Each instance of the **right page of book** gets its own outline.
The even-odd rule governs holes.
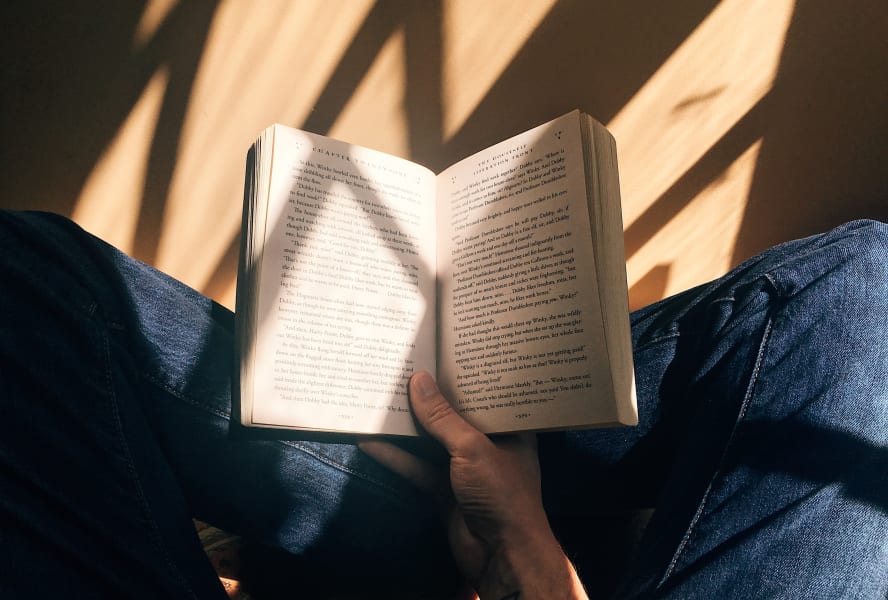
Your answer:
[[[581,121],[585,116],[576,111],[466,158],[438,176],[438,290],[439,324],[438,375],[442,389],[464,417],[485,432],[556,429],[616,423],[617,419],[611,370],[605,338],[591,231]]]

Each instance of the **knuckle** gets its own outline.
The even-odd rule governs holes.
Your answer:
[[[432,426],[438,425],[440,423],[449,420],[455,414],[453,409],[448,402],[442,399],[438,399],[429,409],[426,415],[425,424]]]

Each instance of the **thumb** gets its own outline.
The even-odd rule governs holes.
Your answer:
[[[454,409],[440,391],[431,375],[422,371],[414,374],[410,381],[410,399],[414,414],[421,425],[428,433],[445,447],[451,456],[464,455],[472,448],[489,441],[486,436],[463,419]]]

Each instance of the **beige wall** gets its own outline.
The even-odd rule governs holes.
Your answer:
[[[265,124],[281,122],[402,155],[437,169],[499,139],[577,107],[607,123],[619,142],[631,304],[639,306],[713,277],[766,246],[859,217],[888,218],[888,3],[817,0],[525,1],[506,0],[346,1],[228,0],[213,2],[150,0],[146,2],[108,2],[102,11],[92,2],[4,2],[0,207],[47,209],[71,216],[89,230],[232,306],[245,151]]]

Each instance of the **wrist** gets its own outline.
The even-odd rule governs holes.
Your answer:
[[[490,600],[583,599],[587,599],[587,595],[574,569],[548,525],[544,528],[519,532],[503,540],[499,548],[493,553],[478,585],[478,593],[481,600]]]

